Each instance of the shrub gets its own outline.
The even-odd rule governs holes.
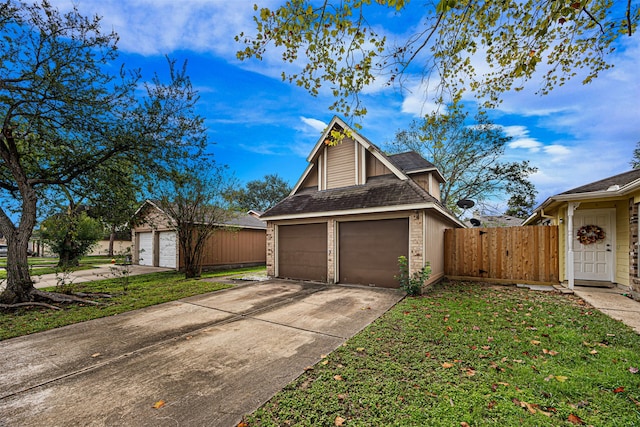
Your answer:
[[[425,281],[430,277],[431,271],[430,264],[427,262],[425,266],[419,271],[410,276],[409,272],[408,259],[404,255],[397,258],[400,272],[398,276],[394,276],[399,282],[401,289],[411,296],[416,296],[420,294]]]

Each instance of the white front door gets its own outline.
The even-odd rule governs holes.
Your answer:
[[[583,210],[576,210],[573,223],[573,235],[574,263],[575,280],[613,281],[614,273],[614,267],[615,221],[615,209],[587,209]],[[579,231],[581,228],[589,225],[596,226],[604,231],[604,238],[591,243],[583,244],[578,239]]]

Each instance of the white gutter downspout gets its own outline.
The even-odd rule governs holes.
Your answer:
[[[567,264],[566,271],[567,269],[568,286],[570,290],[574,290],[575,276],[574,258],[573,243],[573,218],[575,209],[577,209],[580,204],[579,202],[569,202],[568,205],[567,237],[566,245],[567,249]]]

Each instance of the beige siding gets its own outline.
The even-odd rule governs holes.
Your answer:
[[[242,229],[237,231],[220,230],[215,232],[213,236],[208,239],[203,250],[203,257],[202,262],[203,268],[228,265],[241,264],[257,264],[266,262],[266,235],[265,230]],[[182,261],[183,257],[180,257],[180,267],[185,267]]]
[[[624,200],[616,203],[616,255],[615,278],[615,282],[629,287],[629,215],[628,200]]]
[[[329,146],[327,152],[327,189],[337,188],[351,186],[356,184],[355,156],[354,141],[349,139],[345,139],[341,143],[334,146]]]
[[[425,239],[424,262],[430,264],[432,272],[428,283],[437,281],[444,276],[444,230],[450,227],[439,217],[426,213],[424,222],[425,232]]]
[[[307,176],[303,182],[300,187],[301,189],[303,188],[314,187],[318,186],[318,160],[316,160],[312,169]]]
[[[376,176],[391,174],[392,172],[374,156],[368,152],[366,154],[366,167],[367,177],[371,177]]]

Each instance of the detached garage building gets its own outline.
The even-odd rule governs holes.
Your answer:
[[[411,273],[418,271],[429,261],[432,268],[431,283],[440,279],[444,276],[444,232],[446,228],[465,226],[441,204],[439,185],[445,181],[435,166],[414,152],[410,152],[387,156],[376,146],[347,126],[341,119],[335,116],[307,159],[309,165],[289,196],[260,217],[267,222],[267,274],[271,276],[324,282],[397,287],[398,257],[403,255],[408,258]],[[332,129],[346,135],[337,145],[329,144]]]
[[[203,270],[236,266],[247,266],[264,264],[266,260],[265,244],[266,240],[266,223],[250,214],[239,214],[220,225],[220,228],[209,239],[205,245],[203,257]],[[171,217],[152,201],[148,200],[136,212],[137,224],[133,229],[133,263],[141,265],[163,267],[176,269],[183,268],[184,264],[181,260],[177,233],[171,225]]]

